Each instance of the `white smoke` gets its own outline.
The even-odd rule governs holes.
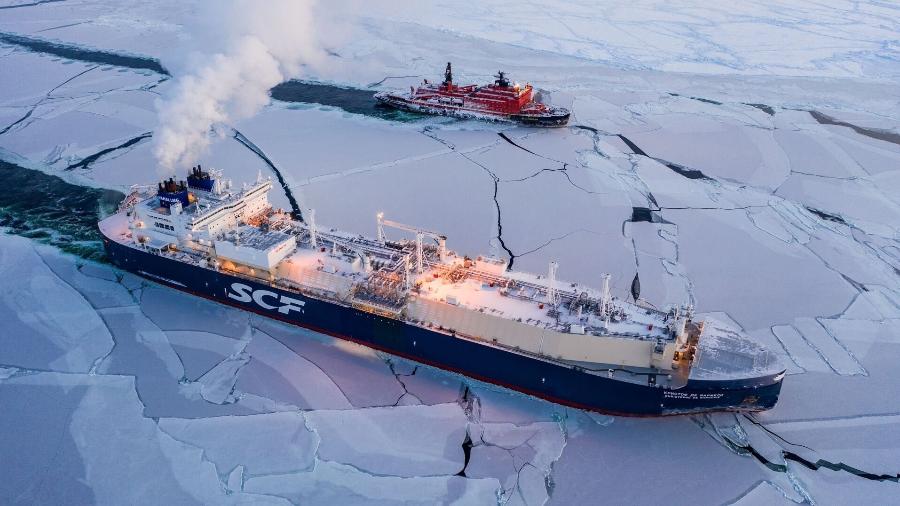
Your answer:
[[[191,52],[186,62],[167,63],[177,77],[171,95],[157,103],[159,125],[154,135],[154,153],[162,170],[169,175],[176,167],[194,164],[207,150],[211,142],[210,132],[218,124],[227,124],[254,115],[269,101],[269,89],[287,79],[298,76],[304,66],[318,63],[325,56],[315,31],[315,0],[228,0],[205,3],[198,13],[198,27],[191,27],[190,40],[200,50]]]

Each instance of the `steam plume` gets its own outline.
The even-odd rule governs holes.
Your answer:
[[[197,13],[202,28],[192,29],[191,37],[200,50],[192,52],[188,61],[181,65],[185,71],[176,73],[177,77],[171,95],[157,104],[159,124],[154,136],[154,153],[162,170],[170,174],[175,168],[196,162],[209,146],[211,128],[220,123],[230,123],[253,115],[268,102],[270,89],[277,84],[300,73],[304,65],[318,63],[324,54],[314,32],[314,0],[228,0],[210,3],[209,11]]]

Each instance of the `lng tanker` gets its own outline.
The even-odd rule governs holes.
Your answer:
[[[470,257],[448,250],[446,236],[376,216],[376,238],[319,226],[312,210],[301,220],[268,204],[271,182],[261,178],[237,188],[218,171],[195,167],[183,182],[171,178],[154,187],[134,190],[115,213],[99,223],[108,257],[116,266],[173,288],[439,368],[572,407],[625,415],[662,415],[718,410],[763,410],[775,406],[785,372],[774,355],[739,332],[710,319],[698,319],[689,305],[659,310],[642,301],[629,302],[612,295],[609,276],[599,277],[601,289],[557,279],[557,264],[552,262],[544,275],[508,271],[506,260],[489,256]]]
[[[570,111],[560,107],[552,107],[535,100],[534,90],[531,84],[511,83],[503,71],[497,72],[495,83],[480,86],[475,84],[459,85],[454,82],[451,63],[447,63],[443,81],[438,84],[430,83],[426,80],[417,88],[411,87],[410,93],[381,92],[375,95],[376,100],[383,105],[414,112],[468,118],[512,121],[529,126],[558,127],[566,125],[570,117]]]

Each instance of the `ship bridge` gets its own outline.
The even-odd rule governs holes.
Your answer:
[[[150,244],[166,243],[177,246],[188,241],[196,249],[211,249],[218,238],[222,239],[225,233],[233,233],[242,225],[251,224],[270,209],[267,196],[271,188],[271,181],[258,177],[256,183],[237,190],[232,189],[232,181],[223,179],[218,171],[204,171],[198,167],[193,168],[186,181],[176,182],[173,178],[159,184],[155,195],[144,195],[143,199],[130,196],[125,200],[132,206],[129,210],[133,217],[132,226],[136,240]]]

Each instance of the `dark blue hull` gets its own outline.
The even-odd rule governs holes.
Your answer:
[[[420,362],[568,406],[614,414],[646,416],[732,409],[761,410],[774,407],[781,388],[780,375],[722,381],[688,381],[687,385],[676,390],[620,380],[587,372],[577,368],[498,348],[328,301],[314,298],[261,282],[181,262],[133,248],[104,238],[105,247],[110,260],[119,267],[163,284],[203,297]],[[245,302],[227,294],[233,283],[239,283],[255,290],[269,291],[268,302],[261,305],[251,299]],[[302,303],[302,310],[280,312],[272,305],[281,295]]]

